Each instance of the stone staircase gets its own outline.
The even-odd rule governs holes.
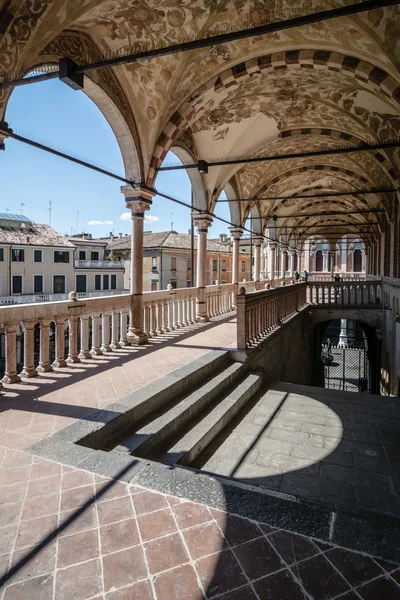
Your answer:
[[[170,464],[190,466],[233,420],[254,396],[262,386],[262,375],[249,372],[243,364],[231,361],[227,352],[208,365],[207,373],[200,374],[196,381],[187,381],[186,389],[144,416],[133,424],[118,440],[114,439],[105,445],[104,449]]]

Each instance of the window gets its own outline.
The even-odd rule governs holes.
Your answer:
[[[91,260],[94,261],[99,261],[99,252],[97,251],[92,251],[91,254]]]
[[[171,257],[171,270],[176,270],[176,257]]]
[[[33,282],[33,291],[35,294],[39,294],[43,293],[43,275],[34,275]]]
[[[156,280],[151,280],[151,291],[157,291],[158,289],[158,281]]]
[[[34,250],[33,253],[33,262],[36,263],[42,263],[42,250]]]
[[[62,294],[66,293],[66,290],[65,275],[53,275],[53,293],[56,294]]]
[[[97,274],[95,276],[95,290],[101,290],[101,275]]]
[[[241,269],[242,273],[246,272],[246,263],[247,262],[243,261],[241,263]]]
[[[1,262],[4,261],[4,249],[2,248],[0,248],[0,260]]]
[[[217,260],[215,259],[214,258],[212,262],[213,266],[213,272],[216,272],[218,267],[217,266]]]
[[[54,263],[69,263],[69,252],[67,251],[54,251]]]
[[[191,280],[187,280],[187,288],[191,287]]]
[[[111,290],[116,290],[117,288],[117,276],[114,274],[112,274],[111,277]]]
[[[86,259],[86,251],[84,250],[79,250],[78,255],[78,259],[81,261],[85,261]]]
[[[22,249],[13,249],[12,252],[12,261],[15,262],[24,262],[24,250]]]
[[[23,284],[22,286],[23,280],[22,275],[13,275],[12,278],[12,294],[22,294],[23,288]]]
[[[76,275],[76,292],[78,292],[82,293],[87,291],[87,288],[86,275],[85,275],[80,274]]]
[[[222,271],[226,271],[226,260],[222,260]]]
[[[152,258],[152,270],[155,271],[157,270],[157,258],[158,257],[154,256]]]
[[[108,290],[109,288],[109,275],[103,275],[103,290]]]
[[[175,280],[171,280],[170,283],[173,289],[176,289],[177,287],[177,281]]]
[[[191,259],[189,256],[187,259],[187,270],[190,271],[191,269]]]

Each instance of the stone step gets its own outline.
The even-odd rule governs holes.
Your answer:
[[[230,393],[220,402],[198,423],[189,431],[172,447],[168,451],[164,456],[159,459],[163,462],[172,463],[188,466],[192,463],[231,421],[260,388],[262,384],[262,377],[256,374],[250,374]]]
[[[227,388],[237,381],[244,371],[244,365],[240,363],[233,363],[212,378],[203,385],[185,397],[162,415],[147,424],[133,434],[125,438],[114,450],[121,452],[130,453],[136,456],[145,457],[154,452],[159,445],[167,443],[172,438],[183,428],[187,428],[189,423],[203,411],[216,399],[222,395]]]

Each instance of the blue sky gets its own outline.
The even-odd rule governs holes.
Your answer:
[[[108,235],[109,231],[130,233],[130,220],[121,220],[121,216],[126,210],[118,181],[8,138],[5,152],[0,153],[0,174],[2,182],[2,194],[0,202],[0,212],[20,212],[22,202],[22,213],[37,223],[49,223],[49,201],[52,206],[51,225],[59,232],[70,235],[75,232],[78,217],[78,232],[90,232],[95,237]],[[123,176],[124,172],[120,151],[112,130],[100,111],[84,93],[73,90],[56,80],[15,88],[8,105],[6,120],[16,133],[29,137],[86,160]],[[162,198],[155,197],[149,216],[158,219],[145,224],[145,230],[161,231],[170,230],[172,220],[177,231],[186,233],[190,225],[190,211]],[[155,186],[165,193],[189,203],[191,195],[189,178],[184,170],[160,173]],[[215,221],[209,233],[213,238],[226,231],[228,225]],[[229,220],[228,203],[222,203],[215,213]],[[166,162],[177,162],[175,155],[167,155]]]

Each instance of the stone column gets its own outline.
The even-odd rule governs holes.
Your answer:
[[[102,312],[102,341],[101,350],[104,354],[106,352],[111,352],[112,350],[110,346],[110,312]]]
[[[93,356],[101,355],[102,353],[100,346],[100,321],[101,317],[100,314],[94,313],[92,315],[92,347],[89,353]]]
[[[118,349],[121,347],[119,343],[119,323],[120,319],[119,312],[118,310],[113,310],[112,312],[112,316],[111,320],[112,324],[112,335],[111,342],[110,346],[112,350]]]
[[[294,262],[295,250],[290,249],[289,252],[289,266],[290,278],[293,278],[294,276]]]
[[[323,272],[328,272],[328,253],[327,251],[323,251]]]
[[[347,240],[348,239],[344,238],[342,239],[341,250],[342,254],[341,259],[341,269],[342,273],[346,273],[347,271]]]
[[[40,352],[39,363],[37,369],[38,372],[48,372],[53,370],[50,364],[50,330],[51,320],[42,319],[40,322]]]
[[[126,207],[131,210],[132,225],[131,244],[131,277],[130,290],[131,296],[130,323],[127,338],[130,343],[136,345],[145,344],[148,340],[148,336],[144,333],[143,320],[142,300],[143,292],[143,242],[144,220],[145,211],[149,210],[155,191],[145,186],[137,187],[124,186],[121,189],[125,197]]]
[[[78,317],[73,315],[69,316],[69,352],[66,363],[77,363],[81,361],[78,357]]]
[[[255,283],[260,281],[261,261],[261,246],[263,241],[263,237],[258,237],[254,236],[253,238],[254,252],[254,279]]]
[[[262,248],[262,265],[263,279],[265,280],[267,279],[268,265],[268,259],[267,261],[268,255],[268,247],[269,246],[265,245]]]
[[[80,352],[78,355],[78,359],[87,359],[92,357],[89,351],[89,315],[82,315],[80,318],[80,339],[81,337],[80,344]]]
[[[34,330],[36,323],[34,322],[23,322],[24,332],[24,362],[23,369],[20,376],[25,378],[29,378],[37,376],[37,372],[34,365]]]
[[[311,244],[311,240],[308,239],[306,243],[304,244],[305,262],[305,270],[308,272],[310,272],[310,258]],[[300,273],[300,270],[298,266],[297,268]]]
[[[5,334],[5,372],[2,381],[7,384],[15,383],[20,381],[20,377],[17,373],[16,340],[16,332],[19,325],[18,323],[9,323],[4,326]]]
[[[277,242],[271,241],[269,243],[269,257],[268,257],[270,273],[270,279],[273,280],[275,279],[275,272],[276,254]]]
[[[281,251],[281,277],[284,278],[285,276],[286,270],[285,265],[286,267],[286,262],[287,250],[284,248],[282,248]]]
[[[128,329],[127,325],[128,315],[126,311],[121,309],[120,314],[120,335],[119,346],[121,347],[125,347],[129,345],[129,343],[127,339],[127,333]]]
[[[236,304],[236,297],[238,293],[239,275],[240,263],[239,265],[240,257],[240,240],[244,229],[231,227],[230,229],[232,240],[232,282],[233,286],[232,299],[232,303],[235,308]]]
[[[64,330],[65,322],[65,317],[56,317],[55,321],[56,327],[55,357],[55,361],[53,363],[53,367],[57,367],[61,368],[66,366],[65,353],[65,328]]]
[[[333,279],[334,275],[334,270],[335,264],[336,252],[331,250],[331,251],[329,252],[331,261],[330,268],[331,276]]]
[[[197,250],[196,273],[197,292],[196,311],[196,321],[205,322],[209,320],[207,315],[206,306],[205,288],[206,286],[206,264],[207,242],[207,232],[212,223],[212,217],[207,214],[193,214],[193,222],[196,227],[198,232],[197,239]]]
[[[301,263],[302,251],[300,250],[296,250],[297,260],[297,269],[300,274],[302,270],[301,267]]]

